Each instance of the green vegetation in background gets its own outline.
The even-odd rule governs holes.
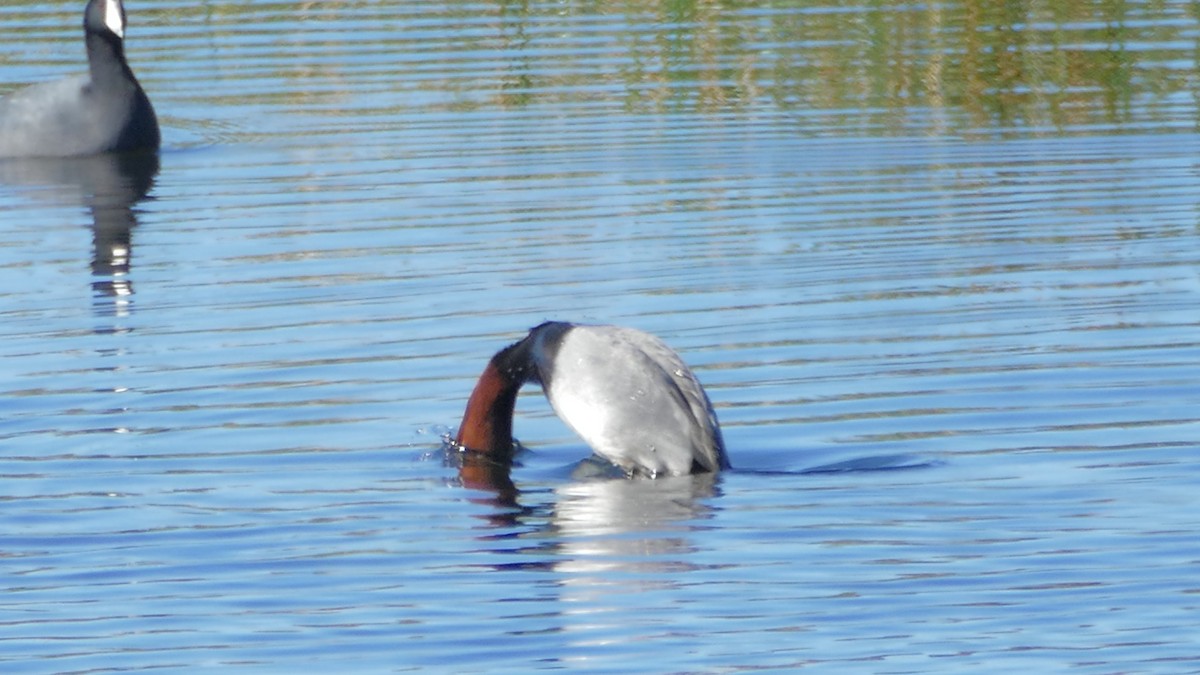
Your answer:
[[[805,114],[869,111],[856,117],[858,124],[895,132],[914,129],[963,133],[982,128],[1056,129],[1124,125],[1195,127],[1194,100],[1197,90],[1198,6],[1194,3],[1132,3],[1119,0],[1070,0],[1063,2],[968,0],[941,3],[893,2],[708,2],[700,0],[667,0],[656,2],[501,3],[506,35],[521,34],[520,48],[537,49],[540,43],[526,24],[552,20],[551,14],[616,16],[628,23],[604,59],[615,67],[534,78],[525,73],[522,81],[543,92],[589,80],[621,85],[628,106],[635,110],[734,110],[769,100],[780,109]],[[1184,106],[1134,105],[1140,96],[1164,101],[1182,94]],[[563,28],[593,25],[561,19]],[[529,97],[504,100],[529,102]]]
[[[363,90],[352,59],[385,54],[393,72],[372,71],[377,80],[405,93],[408,105],[467,110],[548,105],[649,114],[775,112],[796,115],[810,133],[898,134],[1061,133],[1077,129],[1113,133],[1196,129],[1200,4],[1180,0],[1135,3],[1122,0],[956,0],[932,3],[874,0],[868,2],[661,0],[498,1],[470,3],[205,1],[194,3],[142,0],[130,3],[132,58],[146,84],[172,80],[173,60],[189,58],[215,69],[203,94],[267,104],[294,103],[336,113],[339,105]],[[0,47],[1,82],[23,83],[11,70],[19,63],[75,70],[82,64],[82,45],[76,47],[81,2],[11,1],[2,16],[9,42]],[[183,52],[180,41],[201,54]]]

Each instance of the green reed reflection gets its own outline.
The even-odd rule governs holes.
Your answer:
[[[1193,96],[1196,90],[1196,10],[1194,4],[1083,0],[1055,2],[972,0],[938,3],[892,2],[788,2],[766,3],[671,0],[655,3],[500,3],[500,30],[509,48],[522,52],[556,51],[566,34],[546,32],[546,22],[559,23],[565,32],[595,26],[595,17],[608,18],[612,39],[603,55],[593,50],[554,55],[563,67],[548,71],[527,65],[520,78],[509,80],[499,103],[524,106],[554,92],[621,90],[625,106],[635,111],[726,110],[769,102],[785,111],[836,115],[841,110],[869,111],[853,123],[880,132],[944,131],[965,132],[980,128],[1055,130],[1084,126],[1195,126]],[[571,23],[581,16],[594,18],[591,22]]]
[[[139,3],[132,22],[131,48],[148,84],[177,79],[168,69],[183,57],[173,39],[184,37],[200,47],[193,60],[215,68],[210,87],[193,94],[219,101],[312,107],[336,116],[349,99],[366,91],[406,91],[403,99],[380,98],[366,104],[382,116],[413,106],[456,111],[545,105],[653,114],[751,112],[796,115],[805,133],[870,135],[1190,131],[1196,129],[1197,53],[1200,42],[1200,4],[1183,0],[1046,0],[953,0],[926,3],[901,0],[799,0],[768,2],[728,0],[494,0],[470,3],[381,3],[364,0],[295,3],[212,1],[194,5]],[[78,50],[78,7],[56,6],[52,17],[31,10],[45,2],[13,0],[8,35],[35,43],[49,24],[63,44]],[[37,46],[0,47],[0,61],[28,64],[53,51]],[[368,75],[357,66],[368,59],[379,63]]]

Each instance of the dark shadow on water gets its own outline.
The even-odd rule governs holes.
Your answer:
[[[483,454],[464,450],[447,439],[441,450],[447,465],[459,469],[459,482],[463,487],[495,493],[498,505],[515,506],[519,491],[511,477],[513,462],[498,461]],[[727,471],[742,475],[779,476],[793,476],[903,471],[933,468],[944,464],[944,460],[913,454],[905,453],[859,457],[797,470],[758,469],[734,467]],[[574,464],[568,479],[578,482],[625,481],[640,480],[627,478],[619,468],[595,455]],[[525,449],[518,445],[518,455]],[[644,479],[652,482],[664,479]]]
[[[688,502],[695,498],[716,496],[719,474],[697,474],[690,476],[656,478],[628,478],[616,467],[595,455],[573,465],[561,486],[555,488],[555,492],[591,495],[599,499],[618,491],[625,498],[634,498],[637,494],[659,492],[658,498],[665,494],[668,500],[684,497],[674,489],[687,484]],[[459,486],[490,494],[479,503],[489,503],[502,510],[497,523],[505,523],[526,513],[526,509],[521,506],[522,493],[512,479],[512,470],[519,462],[497,460],[484,454],[463,449],[452,441],[446,440],[440,450],[445,465],[457,469]],[[636,508],[637,499],[632,499],[633,510],[628,515],[644,520],[645,512]],[[518,444],[517,458],[527,450]],[[671,509],[655,509],[656,513],[663,514]]]
[[[92,220],[92,254],[90,263],[94,309],[98,315],[116,317],[128,314],[132,305],[133,284],[130,276],[132,265],[132,232],[137,224],[136,205],[147,198],[160,168],[159,155],[155,152],[133,152],[64,159],[46,158],[0,160],[0,182],[18,188],[27,188],[38,200],[50,199],[62,204],[79,205],[87,210]]]
[[[944,461],[910,454],[887,455],[871,456],[841,461],[809,468],[794,472],[804,475],[887,471],[910,470],[936,467],[941,465]]]

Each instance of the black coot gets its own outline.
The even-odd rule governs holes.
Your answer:
[[[0,157],[64,157],[140,149],[158,149],[160,142],[160,132],[153,107],[127,63],[124,51],[125,12],[121,0],[90,0],[85,9],[84,26],[89,68],[88,75],[30,86],[0,100]]]

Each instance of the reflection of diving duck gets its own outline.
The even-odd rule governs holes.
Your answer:
[[[513,453],[512,416],[518,391],[525,382],[539,382],[556,413],[600,456],[624,470],[625,474],[652,476],[712,472],[729,467],[716,415],[699,381],[678,355],[654,335],[623,327],[547,322],[532,329],[528,336],[493,355],[470,396],[456,441],[461,446],[507,462]]]
[[[84,12],[84,30],[90,73],[72,78],[29,86],[0,100],[0,157],[79,156],[111,151],[159,148],[160,132],[153,107],[127,63],[124,51],[125,12],[121,0],[90,0]]]

